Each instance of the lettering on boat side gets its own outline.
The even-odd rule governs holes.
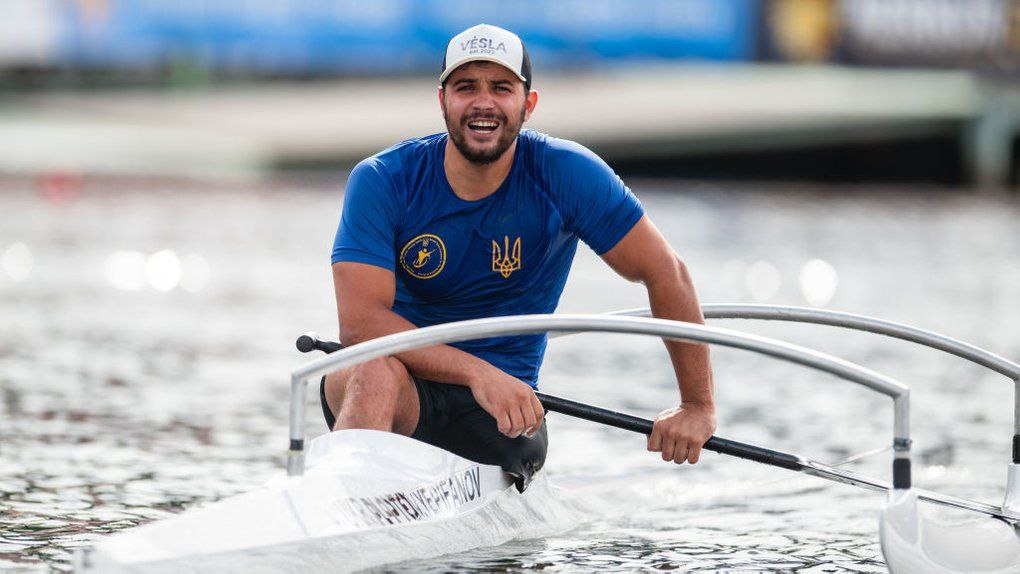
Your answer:
[[[334,516],[355,522],[361,526],[380,526],[426,520],[481,497],[480,478],[480,470],[478,466],[472,466],[466,470],[445,478],[435,483],[410,491],[401,491],[369,497],[349,498],[334,501],[331,505]]]

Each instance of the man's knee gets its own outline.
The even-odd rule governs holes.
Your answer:
[[[370,386],[373,390],[384,391],[400,391],[409,379],[409,374],[405,366],[398,360],[392,357],[383,357],[364,362],[344,370],[329,373],[326,377],[326,385],[327,397],[336,394],[342,395],[359,387]]]
[[[418,418],[418,402],[413,380],[404,365],[395,358],[385,357],[360,364],[345,370],[329,374],[323,386],[323,410],[327,423],[332,430],[363,428],[389,431],[409,435],[414,431]]]
[[[396,401],[402,394],[408,392],[408,384],[411,379],[406,367],[398,360],[392,357],[383,357],[365,362],[346,369],[327,374],[325,384],[325,399],[331,412],[335,415],[349,402],[359,402],[363,401],[391,403]]]

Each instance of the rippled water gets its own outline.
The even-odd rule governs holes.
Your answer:
[[[99,536],[254,487],[280,469],[286,441],[288,375],[307,358],[293,350],[294,336],[309,329],[336,335],[328,252],[339,206],[339,194],[316,182],[243,188],[160,182],[89,182],[78,196],[56,200],[25,180],[0,182],[0,571],[68,570],[71,552]],[[704,302],[816,303],[931,328],[1019,359],[1020,233],[1017,204],[972,196],[897,189],[827,190],[631,181],[658,226],[689,264]],[[663,508],[660,500],[638,498],[622,513],[540,540],[528,540],[412,564],[417,571],[529,570],[883,571],[877,540],[878,495],[711,454],[695,467],[669,468],[644,451],[641,437],[551,415],[550,475],[628,474],[638,486],[675,488],[682,497]],[[723,324],[814,346],[899,378],[912,386],[917,482],[922,486],[994,502],[1002,496],[1011,432],[1011,387],[1004,378],[953,358],[873,336],[816,327],[719,321]],[[892,410],[886,399],[826,376],[736,351],[716,349],[714,355],[721,436],[793,451],[828,463],[890,443]],[[675,400],[676,390],[661,342],[632,336],[580,335],[552,342],[541,379],[546,391],[648,416]],[[581,250],[559,310],[599,312],[646,305],[642,289],[616,278],[591,252]],[[889,477],[889,452],[851,464],[850,468]],[[313,419],[309,431],[323,432],[322,422]]]

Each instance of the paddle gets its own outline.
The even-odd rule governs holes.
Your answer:
[[[653,421],[542,393],[535,393],[546,410],[637,433],[648,435],[652,432]],[[801,457],[719,437],[712,436],[703,447],[707,450],[769,465],[797,471],[805,470],[807,466]],[[342,349],[342,345],[336,342],[320,340],[314,333],[308,333],[299,337],[296,342],[296,348],[304,354],[315,350],[331,353]]]

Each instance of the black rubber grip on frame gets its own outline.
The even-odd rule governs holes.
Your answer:
[[[907,489],[911,487],[911,461],[908,459],[902,459],[898,458],[893,460],[893,487],[896,489]]]

